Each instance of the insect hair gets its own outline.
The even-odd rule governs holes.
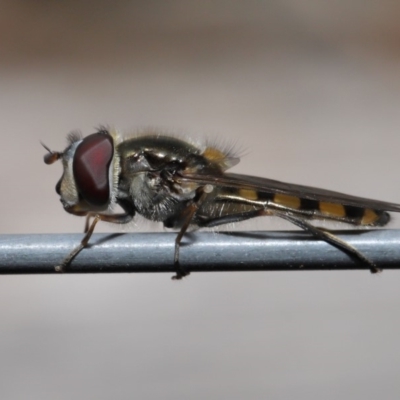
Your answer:
[[[81,131],[77,130],[73,130],[67,134],[67,141],[69,145],[70,145],[83,139],[83,135],[82,135]]]

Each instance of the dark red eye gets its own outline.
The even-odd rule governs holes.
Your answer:
[[[113,155],[113,144],[110,136],[100,133],[96,133],[86,137],[78,146],[75,152],[73,163],[73,173],[78,191],[83,198],[90,204],[97,207],[103,206],[107,204],[110,196],[109,177],[109,168]]]

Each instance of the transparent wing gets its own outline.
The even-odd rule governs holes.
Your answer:
[[[250,189],[262,193],[282,194],[297,197],[301,199],[306,199],[334,203],[363,208],[369,208],[377,210],[386,211],[400,212],[400,204],[393,203],[370,199],[349,195],[338,192],[312,187],[282,182],[275,180],[239,174],[228,173],[218,176],[214,176],[197,174],[183,173],[179,179],[183,182],[193,182],[203,185],[209,184],[220,187],[242,189]]]

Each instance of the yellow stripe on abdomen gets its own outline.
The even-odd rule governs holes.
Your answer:
[[[321,213],[326,215],[328,216],[339,217],[346,217],[346,211],[344,206],[340,204],[336,203],[324,202],[319,202],[319,209]]]
[[[275,194],[273,198],[273,202],[280,205],[290,208],[295,209],[300,209],[301,205],[301,199],[295,196],[293,196],[282,194]]]
[[[380,219],[381,215],[371,209],[365,209],[362,217],[360,223],[363,225],[373,225]]]
[[[239,189],[239,196],[240,196],[246,199],[251,200],[258,200],[258,194],[255,190],[249,189]]]

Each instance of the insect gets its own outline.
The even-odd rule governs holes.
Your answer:
[[[63,175],[55,187],[66,212],[79,216],[86,216],[85,235],[79,245],[54,269],[64,272],[76,255],[86,247],[97,223],[101,221],[123,224],[130,222],[137,213],[150,220],[162,222],[165,227],[179,230],[175,242],[174,263],[176,271],[175,279],[180,279],[189,273],[179,262],[179,250],[182,237],[191,225],[199,227],[213,227],[223,224],[241,221],[260,216],[276,216],[288,221],[340,249],[359,261],[366,264],[373,273],[380,271],[378,266],[356,249],[330,232],[312,225],[311,220],[332,220],[354,225],[370,227],[383,226],[389,222],[390,216],[387,211],[400,212],[400,205],[391,203],[357,197],[322,189],[281,182],[274,180],[225,172],[239,162],[239,158],[214,146],[200,146],[174,137],[149,132],[143,135],[123,138],[117,131],[102,127],[96,132],[84,138],[75,133],[69,134],[67,148],[62,152],[55,152],[44,146],[48,152],[44,157],[45,164],[51,164],[60,159],[63,166]],[[115,205],[122,207],[123,213],[113,213]]]

